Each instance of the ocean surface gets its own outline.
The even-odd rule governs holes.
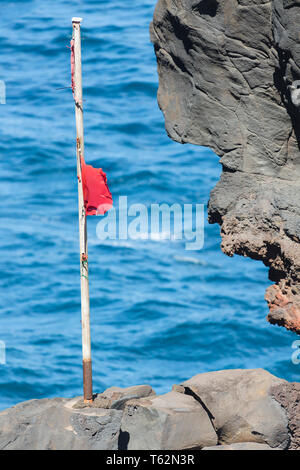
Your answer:
[[[69,45],[72,16],[83,16],[83,69],[86,161],[106,171],[112,194],[117,206],[119,196],[128,196],[128,204],[142,203],[149,207],[152,203],[205,204],[222,170],[217,158],[210,149],[172,142],[166,135],[163,116],[156,102],[158,82],[155,58],[148,31],[156,0],[121,0],[53,1],[29,0],[1,2],[0,37],[1,52],[0,79],[6,83],[6,104],[0,104],[0,185],[1,197],[0,344],[5,345],[6,363],[0,365],[0,410],[27,399],[59,396],[70,397],[82,394],[80,294],[74,104],[70,87],[70,73]],[[239,257],[229,258],[220,251],[220,231],[218,226],[205,224],[205,238],[203,250],[187,252],[184,240],[166,239],[157,232],[148,240],[99,240],[95,231],[101,217],[88,217],[94,391],[100,392],[112,385],[122,387],[145,383],[151,384],[158,393],[167,392],[171,386],[198,373],[227,368],[264,368],[288,380],[299,380],[300,365],[292,364],[292,344],[298,337],[266,322],[267,307],[263,293],[269,284],[267,269],[259,262]]]

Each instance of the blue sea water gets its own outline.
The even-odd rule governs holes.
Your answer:
[[[148,31],[156,0],[100,0],[43,2],[39,0],[1,2],[0,36],[1,52],[0,80],[6,83],[6,105],[0,105],[1,250],[0,289],[0,340],[6,344],[6,364],[0,365],[0,410],[30,398],[80,395],[82,386],[79,259],[78,246],[77,186],[75,163],[75,145],[74,104],[70,89],[56,90],[70,85],[70,67],[69,46],[72,16],[83,16],[83,65],[86,154],[86,161],[105,170],[115,201],[121,195],[128,195],[128,203],[195,203],[206,204],[221,171],[218,159],[210,149],[172,142],[165,133],[163,117],[155,101],[158,84],[155,58]],[[150,383],[159,393],[168,391],[171,386],[198,373],[226,368],[264,368],[288,380],[299,380],[299,367],[291,362],[292,343],[298,337],[266,322],[267,309],[263,293],[269,284],[267,270],[262,263],[238,257],[228,258],[220,250],[219,226],[205,224],[205,247],[199,251],[186,251],[184,241],[156,239],[151,240],[101,241],[96,237],[97,217],[90,217],[88,222],[94,389],[99,392],[107,387]]]

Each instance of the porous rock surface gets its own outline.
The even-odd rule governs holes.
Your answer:
[[[263,261],[269,268],[269,278],[275,283],[267,289],[266,297],[269,307],[268,321],[300,333],[300,153],[299,149],[300,121],[299,110],[291,101],[290,84],[300,78],[300,1],[293,0],[158,0],[150,30],[157,58],[159,79],[158,102],[164,114],[167,132],[172,139],[181,143],[191,143],[210,147],[220,158],[223,170],[220,180],[211,193],[209,204],[209,221],[221,225],[222,249],[229,256],[237,254]]]

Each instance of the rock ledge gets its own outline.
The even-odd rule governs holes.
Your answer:
[[[84,407],[79,397],[71,399],[56,398],[52,399],[33,400],[19,404],[0,413],[0,450],[15,450],[187,450],[198,449],[213,450],[296,449],[300,449],[300,384],[291,384],[261,369],[251,370],[231,370],[211,372],[197,375],[179,385],[174,385],[172,391],[163,395],[157,396],[150,386],[145,385],[123,389],[112,387],[99,395],[92,407]]]

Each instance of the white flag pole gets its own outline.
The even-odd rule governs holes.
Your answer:
[[[82,334],[83,375],[83,380],[84,402],[88,403],[93,401],[92,382],[91,340],[90,327],[90,312],[89,291],[88,268],[88,258],[87,235],[86,213],[84,205],[81,166],[81,157],[84,157],[84,140],[83,117],[82,80],[81,51],[81,34],[80,30],[82,18],[72,18],[75,63],[74,70],[74,80],[75,88],[74,93],[77,140],[76,150],[77,154],[78,197],[79,221],[80,255],[81,291],[81,312]]]

